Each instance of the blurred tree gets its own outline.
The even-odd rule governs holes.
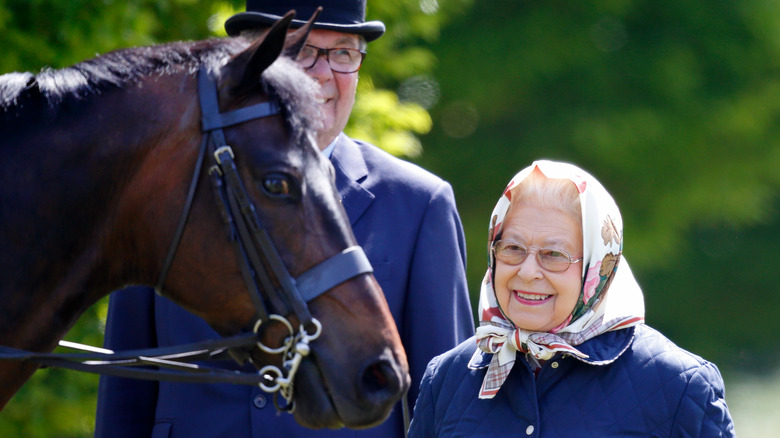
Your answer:
[[[0,60],[0,72],[23,70],[35,71],[43,67],[62,68],[102,53],[121,48],[178,40],[200,39],[213,36],[206,24],[210,17],[226,9],[230,10],[243,7],[243,2],[236,0],[211,1],[205,0],[178,0],[162,1],[154,0],[106,1],[84,0],[4,0],[0,5],[0,43],[4,49],[4,55]]]
[[[0,437],[48,438],[72,438],[93,436],[98,379],[96,375],[60,369],[46,369],[37,371],[32,377],[11,400],[0,414]],[[102,345],[104,324],[108,303],[106,298],[89,309],[68,334],[67,339],[85,344],[98,346]],[[58,347],[57,352],[73,352]]]

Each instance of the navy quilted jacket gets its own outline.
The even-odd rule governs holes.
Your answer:
[[[476,349],[475,339],[471,338],[452,350],[431,360],[422,381],[409,434],[410,438],[435,437],[494,437],[501,436],[526,437],[735,437],[735,431],[724,397],[724,384],[717,366],[680,348],[657,331],[646,325],[605,333],[576,347],[590,357],[585,360],[559,355],[546,362],[536,378],[526,359],[519,357],[507,380],[493,399],[478,399],[478,392],[492,355],[484,354],[484,368],[473,370],[466,366]]]

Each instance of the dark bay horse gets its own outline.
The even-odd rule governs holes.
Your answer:
[[[234,155],[239,178],[284,267],[294,278],[356,244],[334,185],[332,167],[313,144],[316,125],[316,84],[279,53],[286,47],[300,47],[306,35],[288,33],[289,15],[263,38],[253,42],[242,37],[119,50],[60,70],[46,70],[39,74],[9,73],[0,78],[0,346],[49,353],[85,310],[103,296],[125,285],[165,283],[160,292],[203,318],[223,336],[253,329],[258,311],[245,282],[246,272],[239,269],[240,255],[226,236],[226,223],[205,180],[209,178],[207,165],[194,177],[198,184],[171,264],[165,267],[200,155],[203,135],[197,73],[201,68],[215,78],[219,112],[233,112],[269,101],[278,102],[282,112],[225,126],[224,137]],[[370,273],[360,273],[307,303],[310,313],[321,325],[321,335],[311,343],[311,352],[300,364],[294,389],[296,421],[310,427],[366,427],[383,420],[409,385],[408,367],[398,333],[378,284]],[[0,409],[38,367],[32,363],[0,360]],[[260,337],[265,346],[282,346],[288,333],[283,323],[265,322]],[[282,363],[278,355],[253,349],[250,356],[257,367]],[[303,322],[289,308],[285,314],[294,328]]]

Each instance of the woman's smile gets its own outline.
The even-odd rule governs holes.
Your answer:
[[[515,299],[523,304],[528,305],[537,305],[545,303],[549,301],[552,297],[552,295],[531,292],[527,292],[518,290],[513,290]]]

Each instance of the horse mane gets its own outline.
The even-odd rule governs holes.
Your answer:
[[[202,64],[214,72],[228,57],[247,47],[247,40],[239,38],[226,38],[187,42],[180,42],[117,50],[61,69],[46,68],[36,75],[26,72],[16,72],[0,75],[0,112],[8,117],[13,113],[16,117],[31,115],[45,107],[55,109],[61,105],[78,102],[113,88],[122,88],[144,77],[155,74],[167,74],[184,67],[194,74]],[[299,132],[303,129],[311,129],[318,118],[310,109],[316,106],[313,100],[316,84],[289,61],[281,59],[263,73],[263,89],[270,97],[278,99],[282,104],[288,123],[292,125],[293,132]]]
[[[45,99],[48,104],[54,106],[69,99],[81,100],[93,94],[97,94],[111,87],[123,87],[144,76],[156,73],[164,74],[171,71],[172,67],[184,65],[194,69],[202,63],[213,64],[235,52],[239,47],[228,39],[223,40],[208,40],[189,43],[181,42],[152,46],[121,49],[60,69],[45,68],[35,76],[29,73],[11,73],[0,76],[0,109],[9,110],[24,103],[38,93]]]

